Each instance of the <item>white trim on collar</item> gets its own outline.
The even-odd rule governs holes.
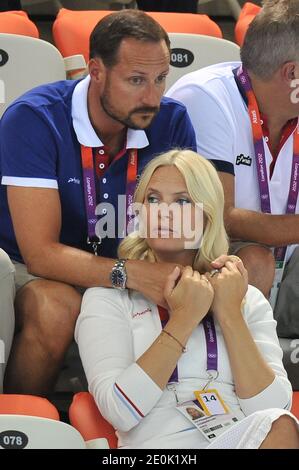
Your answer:
[[[100,147],[104,145],[97,135],[89,119],[87,107],[87,95],[90,81],[90,77],[89,75],[79,82],[75,87],[73,92],[71,113],[75,132],[78,140],[80,144],[90,147]],[[127,134],[127,139],[126,148],[143,148],[148,146],[149,144],[146,134],[143,130],[138,130],[128,129]]]

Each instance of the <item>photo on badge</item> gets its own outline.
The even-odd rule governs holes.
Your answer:
[[[206,417],[206,415],[202,407],[198,401],[196,400],[192,400],[194,401],[189,401],[182,404],[178,406],[179,411],[190,421],[192,421],[196,423],[196,421],[204,417]]]

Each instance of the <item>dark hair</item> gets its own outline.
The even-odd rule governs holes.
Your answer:
[[[90,58],[99,57],[101,58],[105,66],[110,67],[114,65],[117,61],[117,55],[121,42],[125,38],[133,38],[140,41],[157,43],[164,40],[170,51],[170,40],[165,30],[150,16],[139,10],[127,9],[110,14],[101,19],[95,27],[90,36]]]
[[[260,12],[251,23],[245,36],[244,44],[241,49],[241,59],[245,67],[260,78],[265,80],[270,79],[279,68],[283,64],[290,61],[298,61],[299,57],[299,4],[298,0],[264,0],[263,7]]]

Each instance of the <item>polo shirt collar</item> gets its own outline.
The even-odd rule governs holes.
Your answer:
[[[73,122],[73,126],[78,140],[80,144],[89,147],[103,147],[104,145],[96,133],[90,121],[87,106],[87,95],[90,81],[90,77],[89,75],[79,82],[75,87],[73,92],[71,113]],[[128,129],[127,132],[126,149],[132,148],[137,149],[147,147],[149,144],[146,134],[143,130],[138,130]]]

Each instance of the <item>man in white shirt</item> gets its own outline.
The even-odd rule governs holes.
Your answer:
[[[299,20],[299,3],[293,0],[278,2],[268,1],[249,27],[241,53],[242,63],[230,63],[214,65],[184,76],[166,94],[185,103],[196,132],[198,152],[214,162],[219,172],[224,188],[226,204],[225,215],[227,229],[232,240],[241,242],[231,247],[242,259],[249,273],[249,283],[259,288],[265,295],[269,296],[275,273],[275,267],[289,261],[299,241],[299,208],[297,198],[297,160],[298,134],[297,129],[299,109],[297,93],[299,74],[299,38],[298,34]],[[278,252],[277,247],[289,247]],[[276,273],[281,274],[283,270],[276,269]]]

